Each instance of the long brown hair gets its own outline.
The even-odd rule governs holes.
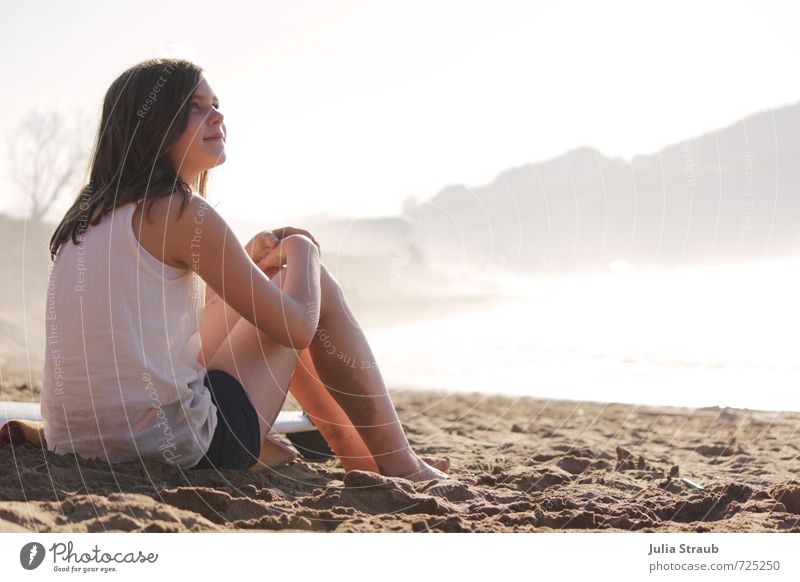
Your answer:
[[[117,206],[149,198],[150,202],[144,211],[147,216],[155,200],[179,192],[182,196],[181,213],[192,196],[191,186],[181,179],[166,154],[186,128],[190,112],[191,98],[199,84],[202,68],[187,60],[158,58],[141,62],[122,73],[110,86],[105,96],[98,132],[91,161],[88,182],[80,191],[56,229],[50,241],[50,258],[54,261],[59,249],[68,239],[77,245],[89,225],[96,225],[103,216]],[[198,190],[205,199],[208,171],[203,171],[199,176]]]

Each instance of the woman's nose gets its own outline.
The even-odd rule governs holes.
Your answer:
[[[224,115],[219,111],[215,110],[210,114],[209,119],[209,123],[212,125],[221,125],[224,121]]]

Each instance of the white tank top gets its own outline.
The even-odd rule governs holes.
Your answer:
[[[109,462],[143,459],[161,459],[187,469],[195,465],[208,449],[217,423],[217,411],[203,382],[206,370],[197,360],[201,346],[199,332],[205,298],[205,282],[190,269],[173,268],[152,256],[138,243],[132,225],[134,202],[110,210],[97,225],[90,225],[78,246],[67,240],[59,250],[49,275],[46,314],[46,348],[41,405],[47,449],[60,453],[75,453],[87,459],[100,458]]]

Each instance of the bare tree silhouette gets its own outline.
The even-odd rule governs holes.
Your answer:
[[[64,114],[53,111],[47,113],[32,109],[15,130],[8,136],[9,164],[12,181],[21,199],[28,208],[28,217],[34,223],[41,224],[48,213],[64,192],[73,190],[77,187],[81,172],[86,169],[85,120],[81,115],[75,115],[71,124]]]

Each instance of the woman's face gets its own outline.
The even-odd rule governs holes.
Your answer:
[[[201,74],[200,81],[189,104],[190,112],[188,123],[183,133],[168,153],[169,157],[181,178],[189,184],[194,184],[200,173],[223,163],[226,159],[225,148],[226,129],[224,123],[224,117],[219,110],[219,102],[205,76]]]

